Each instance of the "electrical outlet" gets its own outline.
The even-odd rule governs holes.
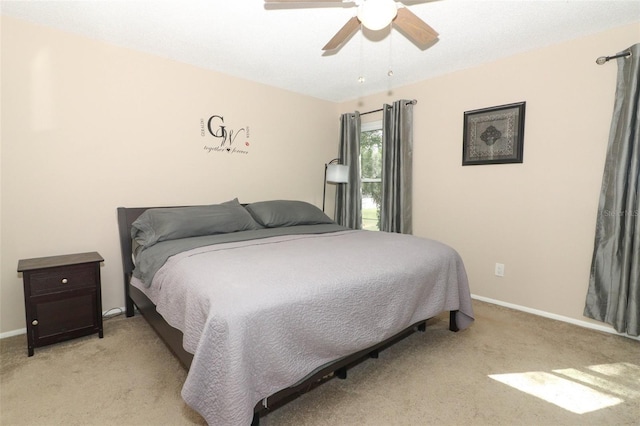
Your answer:
[[[501,263],[496,263],[495,266],[495,275],[503,278],[505,270],[505,265]]]

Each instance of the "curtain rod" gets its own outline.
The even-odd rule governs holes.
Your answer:
[[[383,109],[381,108],[379,109],[373,110],[361,113],[360,112],[360,116],[369,114],[383,111]]]
[[[360,116],[369,114],[383,111],[383,107],[379,109],[373,110],[361,113],[360,112]],[[417,100],[413,99],[415,100],[408,101],[406,104],[406,105],[413,104],[413,105],[417,104]]]
[[[631,51],[628,51],[612,56],[602,56],[598,58],[597,57],[596,63],[599,65],[605,64],[607,62],[612,59],[616,59],[617,58],[631,56]]]

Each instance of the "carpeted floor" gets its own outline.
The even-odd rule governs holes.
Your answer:
[[[347,380],[334,379],[261,419],[261,426],[337,425],[640,425],[640,341],[589,330],[474,300],[477,321],[469,329],[458,333],[448,332],[446,315],[430,320],[426,333],[417,333],[349,371]],[[0,340],[0,425],[179,425],[204,424],[203,419],[182,401],[179,391],[187,373],[141,317],[132,318],[116,317],[105,322],[105,338],[100,340],[96,335],[36,349],[33,357],[26,357],[26,335]]]

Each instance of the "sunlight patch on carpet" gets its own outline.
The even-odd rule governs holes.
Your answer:
[[[627,363],[610,364],[591,366],[582,370],[571,368],[554,370],[550,372],[534,371],[530,372],[488,375],[493,379],[577,414],[583,414],[624,403],[624,399],[635,399],[640,397],[637,386],[640,381],[640,367]]]
[[[633,399],[640,398],[640,366],[635,372],[635,376],[633,369],[628,367],[633,364],[610,364],[599,366],[588,367],[588,371],[586,372],[571,368],[558,370],[553,370],[554,373],[561,375],[611,394],[628,399]],[[593,374],[594,371],[599,374]]]

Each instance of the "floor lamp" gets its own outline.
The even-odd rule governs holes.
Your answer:
[[[325,164],[324,179],[323,204],[323,213],[325,209],[326,191],[327,183],[340,184],[348,183],[349,171],[349,166],[345,165],[339,164],[340,158],[336,158]]]

